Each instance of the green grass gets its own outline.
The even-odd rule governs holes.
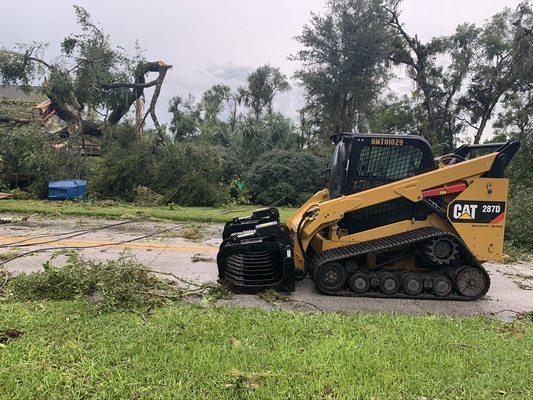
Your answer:
[[[56,216],[80,216],[106,218],[122,218],[126,219],[142,217],[176,221],[221,222],[226,222],[233,218],[247,215],[259,206],[231,206],[224,208],[194,207],[164,206],[139,206],[130,204],[99,202],[53,202],[41,200],[0,200],[0,212],[7,212],[27,214],[40,214]],[[280,208],[281,217],[284,221],[296,210],[290,208]]]
[[[0,303],[0,343],[4,331],[4,343],[0,345],[0,399],[116,399],[231,399],[242,398],[265,399],[519,399],[533,398],[533,330],[531,322],[525,320],[510,324],[479,318],[467,319],[373,315],[308,314],[176,305],[155,310],[148,318],[132,313],[115,313],[98,314],[87,302]],[[5,341],[7,330],[23,332],[20,337]]]

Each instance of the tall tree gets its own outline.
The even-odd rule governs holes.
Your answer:
[[[401,23],[398,8],[398,1],[394,6],[386,8],[390,15],[389,24],[395,34],[390,58],[393,63],[407,66],[409,75],[417,86],[413,97],[414,101],[420,100],[425,122],[421,133],[435,145],[439,145],[447,150],[453,149],[455,136],[463,129],[463,124],[456,119],[457,102],[470,71],[473,60],[475,43],[479,30],[472,24],[460,24],[452,35],[433,38],[426,43],[422,43],[418,36],[409,34]],[[440,58],[446,58],[450,61],[444,66]]]
[[[517,86],[528,87],[530,91],[533,80],[533,13],[530,1],[524,1],[514,10],[506,9],[492,17],[483,27],[476,45],[477,50],[473,67],[472,78],[466,92],[459,102],[461,112],[464,116],[464,120],[475,129],[474,143],[478,143],[488,123],[493,116],[495,108],[505,94],[514,91]]]
[[[414,103],[412,98],[408,96],[404,96],[400,98],[393,94],[390,94],[383,99],[378,99],[372,107],[372,114],[370,117],[370,124],[372,132],[382,132],[392,134],[410,134],[417,131],[422,124],[420,122],[419,107]]]
[[[498,131],[506,134],[507,136],[520,141],[524,144],[530,143],[533,136],[533,82],[527,90],[522,90],[506,94],[502,101],[502,110],[499,114],[494,126]]]
[[[232,95],[230,87],[226,85],[218,84],[212,87],[203,93],[200,103],[200,108],[203,114],[203,119],[205,122],[214,124],[220,122],[219,119],[220,114],[224,109],[225,105],[230,99]]]
[[[170,101],[168,110],[171,114],[170,129],[174,136],[174,141],[182,141],[197,135],[200,133],[201,112],[193,97],[190,95],[185,101],[179,96],[173,97]]]
[[[356,130],[362,125],[364,130],[366,116],[369,112],[369,106],[381,91],[388,79],[388,67],[387,56],[391,39],[390,29],[386,22],[387,14],[384,8],[385,0],[329,0],[326,15],[312,14],[310,25],[305,26],[301,35],[296,38],[304,48],[291,58],[304,64],[302,68],[296,72],[295,76],[302,84],[306,91],[306,110],[319,118],[320,129],[324,132],[350,132]]]
[[[213,126],[216,128],[224,127],[229,129],[229,134],[233,134],[238,120],[238,113],[242,100],[239,92],[233,92],[229,86],[221,84],[216,84],[203,93],[199,106],[201,112],[202,118],[201,124]]]
[[[171,114],[171,120],[170,129],[177,141],[197,136],[206,141],[219,144],[224,144],[229,140],[229,136],[234,135],[238,118],[238,110],[240,103],[240,99],[238,93],[232,91],[229,86],[221,84],[216,84],[204,92],[197,103],[191,95],[184,101],[180,96],[176,96],[170,100],[168,110]]]
[[[43,58],[43,52],[45,45],[37,43],[22,45],[14,50],[0,48],[0,79],[3,83],[27,86],[43,80],[42,89],[50,101],[41,106],[45,116],[55,115],[66,123],[65,135],[73,133],[101,137],[103,124],[116,125],[128,112],[135,101],[144,97],[144,89],[151,87],[155,88],[146,113],[140,116],[143,125],[149,115],[157,129],[159,124],[155,110],[161,89],[167,72],[172,66],[160,61],[148,62],[139,55],[131,57],[120,48],[113,46],[108,35],[92,21],[89,13],[82,7],[74,6],[81,33],[67,36],[61,44],[61,56],[50,61]],[[156,73],[157,77],[150,81],[145,80],[149,73]]]
[[[250,107],[257,120],[265,111],[268,115],[273,113],[273,101],[276,94],[289,90],[290,86],[286,76],[281,73],[279,68],[273,67],[268,64],[258,68],[249,75],[247,79],[247,86],[239,89],[240,97],[244,105]]]

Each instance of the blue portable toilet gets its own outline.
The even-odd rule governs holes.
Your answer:
[[[84,180],[65,180],[59,181],[49,182],[49,200],[83,200],[87,199],[87,182]]]

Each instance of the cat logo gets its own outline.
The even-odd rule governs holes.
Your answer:
[[[448,208],[448,217],[452,223],[475,223],[494,224],[501,225],[505,217],[505,202],[478,201],[468,200],[459,200],[451,203]]]
[[[478,207],[478,205],[470,204],[461,204],[459,203],[454,205],[453,210],[453,218],[459,220],[475,220],[476,216],[476,212]]]

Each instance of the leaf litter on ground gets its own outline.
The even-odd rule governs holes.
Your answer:
[[[86,259],[76,252],[72,251],[66,252],[55,252],[50,260],[43,264],[43,270],[14,276],[8,276],[5,288],[0,294],[4,300],[25,301],[55,300],[60,301],[82,298],[95,304],[103,311],[148,309],[188,298],[200,297],[204,303],[212,303],[229,296],[228,290],[215,283],[201,283],[185,280],[173,274],[152,270],[136,260],[132,253],[124,252],[115,260],[103,261]],[[63,266],[55,266],[54,261],[61,254],[67,255]]]

